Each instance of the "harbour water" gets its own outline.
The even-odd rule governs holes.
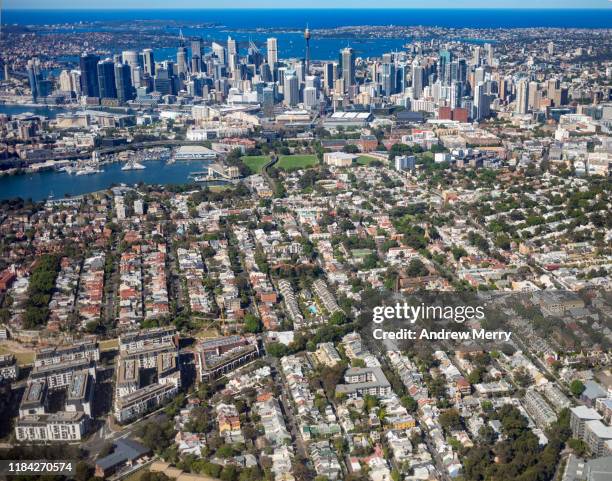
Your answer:
[[[129,185],[133,185],[142,182],[146,184],[184,184],[190,182],[189,174],[205,170],[209,162],[201,161],[196,161],[168,163],[162,160],[151,160],[142,163],[146,168],[142,170],[121,170],[125,164],[117,162],[101,166],[102,172],[96,174],[76,176],[65,172],[49,171],[31,174],[23,174],[0,177],[0,200],[20,197],[25,199],[30,198],[35,201],[43,200],[52,196],[57,199],[67,195],[74,196],[102,190],[121,183]]]
[[[172,24],[165,27],[168,32],[178,35],[179,27],[185,36],[201,36],[208,44],[213,41],[225,43],[229,35],[236,40],[240,50],[245,50],[251,40],[264,49],[266,37],[275,36],[278,40],[278,53],[281,58],[303,57],[304,53],[303,30],[307,23],[312,30],[348,26],[371,25],[434,26],[457,28],[518,28],[543,27],[609,28],[612,23],[612,9],[422,9],[210,9],[74,10],[5,10],[1,21],[5,24],[17,24],[34,26],[38,24],[55,25],[78,22],[99,22],[95,24],[85,23],[82,27],[70,25],[69,31],[102,31],[111,22],[114,29],[123,22],[139,20],[172,20]],[[357,56],[365,57],[378,56],[390,51],[400,51],[411,39],[406,37],[390,38],[329,37],[317,38],[316,33],[311,44],[311,58],[318,60],[337,60],[339,50],[349,45],[354,49]],[[156,60],[176,58],[176,48],[159,48],[154,51]],[[484,43],[489,39],[475,38],[461,38],[465,42]],[[194,29],[193,24],[201,25]]]

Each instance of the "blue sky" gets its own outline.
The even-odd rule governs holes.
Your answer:
[[[612,8],[612,0],[464,0],[460,1],[446,0],[379,0],[375,2],[371,0],[288,0],[234,0],[227,2],[216,0],[181,0],[170,2],[166,0],[90,0],[86,2],[74,0],[4,0],[4,9],[125,9],[158,8],[174,9],[179,8],[197,8],[201,9],[210,8]]]

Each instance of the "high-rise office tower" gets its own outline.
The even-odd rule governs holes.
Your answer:
[[[554,53],[554,44],[551,40],[547,45],[547,50],[548,54],[552,56]]]
[[[344,84],[344,88],[346,92],[350,87],[355,84],[355,60],[354,51],[351,47],[347,47],[341,51],[342,67],[342,77]]]
[[[423,90],[424,82],[424,70],[420,63],[418,59],[414,59],[412,66],[412,90],[413,98],[417,99],[421,98]]]
[[[112,99],[117,98],[117,94],[115,78],[115,65],[112,59],[108,58],[101,61],[97,64],[99,91],[99,96],[102,98],[110,98]]]
[[[263,112],[266,117],[272,117],[273,115],[275,96],[274,88],[272,86],[268,86],[263,89],[262,96],[262,108]]]
[[[287,71],[287,67],[281,67],[277,69],[277,81],[280,89],[284,89],[284,79]]]
[[[72,86],[74,91],[78,94],[82,94],[81,79],[81,74],[80,70],[72,70],[70,73]]]
[[[269,64],[265,61],[260,68],[260,74],[262,81],[268,83],[274,81],[272,71]]]
[[[278,55],[277,38],[268,38],[266,43],[267,47],[267,61],[273,71],[278,60]]]
[[[383,94],[387,96],[393,95],[396,91],[396,79],[395,66],[391,59],[387,57],[382,65],[381,82]]]
[[[485,70],[483,67],[479,67],[474,70],[474,85],[478,85],[478,83],[486,81],[485,80]]]
[[[529,83],[528,107],[532,110],[538,110],[540,105],[540,94],[541,94],[538,82],[533,81]]]
[[[492,44],[488,43],[485,43],[484,48],[486,55],[487,65],[493,65],[494,51]]]
[[[490,98],[486,91],[487,88],[485,82],[480,82],[475,86],[474,93],[474,100],[473,104],[474,110],[473,116],[475,120],[479,121],[489,116],[490,112]]]
[[[124,103],[128,101],[133,99],[133,88],[131,78],[131,70],[128,64],[117,63],[115,66],[115,82],[117,94],[117,97],[120,103]]]
[[[473,50],[473,57],[472,59],[473,65],[477,66],[481,66],[482,48],[479,46],[475,46]]]
[[[333,88],[335,77],[334,70],[334,65],[331,61],[324,64],[323,77],[324,87],[327,91]]]
[[[263,63],[263,56],[258,48],[254,42],[249,41],[249,45],[247,53],[247,63],[255,66],[255,70],[258,70],[260,65]]]
[[[202,39],[200,38],[195,38],[191,40],[191,54],[192,58],[198,56],[201,60],[202,56]]]
[[[410,67],[404,63],[402,63],[397,67],[396,72],[396,92],[401,93],[405,93],[407,85],[406,80],[408,76],[407,73]]]
[[[187,55],[188,55],[186,46],[180,45],[177,50],[177,63],[176,63],[178,75],[184,78],[188,72],[188,60]]]
[[[227,42],[228,62],[229,68],[232,72],[236,69],[238,62],[238,56],[237,45],[236,40],[228,36]]]
[[[299,82],[302,83],[305,81],[306,73],[305,59],[300,59],[294,63],[293,66],[294,69],[298,78]]]
[[[145,74],[147,74],[151,76],[155,75],[155,67],[154,54],[152,49],[144,49],[140,55],[141,59],[141,63]]]
[[[314,109],[317,105],[318,101],[317,96],[317,89],[313,87],[304,87],[304,106],[309,109]]]
[[[127,51],[123,51],[121,55],[122,60],[121,63],[129,65],[132,84],[135,84],[137,79],[134,76],[134,70],[139,66],[139,62],[140,58],[139,57],[138,52],[131,50]]]
[[[452,54],[449,50],[440,50],[439,55],[439,60],[438,75],[443,85],[450,85],[451,80],[447,74],[450,70],[450,66],[452,61],[453,61]]]
[[[523,78],[518,81],[516,88],[516,106],[515,111],[520,114],[526,114],[528,111],[529,87],[528,80]]]
[[[451,108],[457,108],[461,106],[462,88],[462,83],[458,81],[451,82],[450,91],[450,104]]]
[[[32,59],[28,60],[26,70],[27,70],[28,78],[32,95],[32,98],[35,102],[39,96],[43,96],[41,89],[42,73],[40,67],[40,61],[37,57]]]
[[[284,96],[284,101],[285,105],[293,107],[299,103],[299,81],[297,76],[294,70],[288,70],[285,75],[284,80],[283,92]]]
[[[192,69],[193,72],[198,72],[202,71],[202,42],[201,38],[191,39],[191,47]]]
[[[320,77],[319,77],[315,75],[310,75],[305,77],[305,87],[312,87],[317,89],[317,92],[320,88]]]
[[[60,73],[59,77],[59,81],[60,91],[65,92],[73,92],[74,90],[72,84],[72,79],[68,70],[62,70]]]
[[[122,55],[122,63],[127,64],[132,68],[138,66],[139,64],[139,57],[137,52],[132,50],[127,50],[129,51],[123,51],[121,55]]]
[[[456,78],[454,77],[453,76],[452,80],[457,80],[461,82],[465,85],[467,82],[468,67],[467,62],[465,59],[459,59],[456,64],[457,68],[456,73]]]
[[[173,82],[171,74],[167,69],[162,66],[157,68],[156,69],[156,74],[154,80],[154,90],[164,95],[173,93]]]
[[[510,88],[512,81],[510,77],[505,77],[501,79],[500,78],[499,87],[499,92],[498,96],[502,101],[506,101],[508,98],[510,94]]]
[[[305,75],[310,75],[310,41],[311,35],[310,31],[308,27],[307,26],[304,32],[304,38],[306,43],[305,58]]]
[[[100,59],[97,55],[91,54],[83,54],[80,59],[81,83],[82,95],[89,97],[99,97],[99,90],[97,70],[97,65]]]
[[[226,50],[224,46],[218,43],[214,42],[213,42],[211,47],[212,47],[213,54],[217,57],[219,64],[224,65],[226,65]]]

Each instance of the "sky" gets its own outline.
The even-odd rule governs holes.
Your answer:
[[[612,8],[612,0],[455,0],[379,0],[375,2],[371,0],[256,0],[234,0],[227,2],[216,0],[175,0],[171,3],[167,0],[89,0],[85,2],[78,0],[0,0],[3,9],[138,9],[163,8],[167,9],[186,8],[204,9],[209,8]]]

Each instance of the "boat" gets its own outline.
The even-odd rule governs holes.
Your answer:
[[[90,175],[100,173],[103,171],[90,166],[87,166],[83,168],[76,171],[76,175],[79,176],[86,175]]]
[[[138,170],[142,170],[146,168],[144,165],[135,161],[130,161],[120,168],[123,171]]]

